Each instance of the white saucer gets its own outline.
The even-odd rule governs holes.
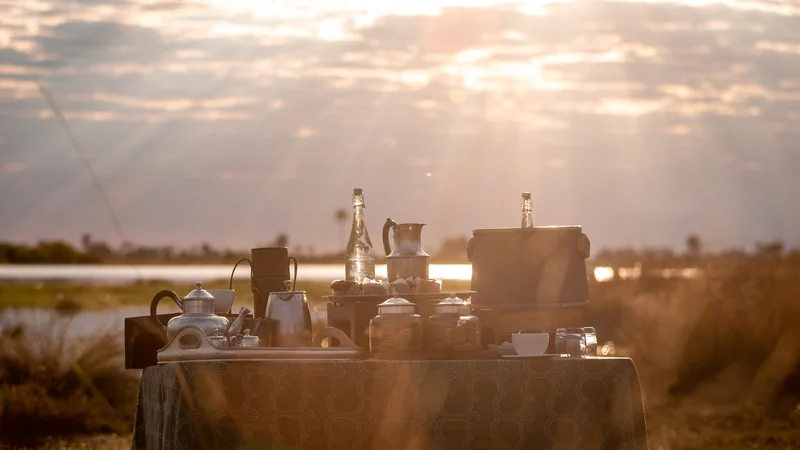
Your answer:
[[[519,355],[513,354],[515,355],[502,355],[502,358],[515,358],[519,359],[524,358],[549,358],[561,356],[558,354],[552,354],[530,355]]]

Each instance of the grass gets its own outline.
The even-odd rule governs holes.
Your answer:
[[[138,378],[136,373],[124,370],[122,362],[123,350],[119,333],[95,335],[89,338],[71,338],[67,336],[69,320],[56,319],[41,329],[31,330],[16,326],[3,327],[0,337],[0,442],[16,447],[40,446],[52,437],[103,434],[129,434],[135,410],[138,390]]]
[[[154,294],[163,289],[173,290],[180,296],[188,294],[194,287],[192,283],[178,283],[162,281],[153,281],[124,285],[88,284],[79,284],[60,282],[36,283],[0,283],[0,311],[4,308],[53,308],[67,312],[80,310],[128,306],[149,305]],[[306,291],[310,301],[317,304],[327,303],[323,296],[331,295],[330,282],[308,282],[298,281],[296,289]],[[252,295],[248,281],[234,281],[233,287],[236,291],[236,305],[252,306]],[[442,287],[446,289],[460,291],[469,290],[469,281],[457,281],[447,280]],[[215,281],[202,284],[205,289],[228,289],[229,281]]]
[[[736,273],[700,280],[673,280],[647,279],[591,284],[590,316],[601,341],[612,340],[632,355],[640,372],[652,450],[779,449],[800,448],[800,334],[795,324],[800,323],[800,280],[777,271],[766,273],[741,266]],[[102,336],[84,341],[65,341],[61,323],[35,334],[31,330],[5,329],[0,340],[0,440],[18,445],[37,445],[46,448],[113,448],[128,445],[138,385],[135,373],[126,372],[118,360],[122,351],[119,336]],[[151,283],[128,286],[83,286],[60,284],[0,286],[0,305],[54,307],[59,299],[70,298],[78,308],[148,304],[154,292],[166,287],[184,295],[192,286]],[[313,302],[322,303],[329,292],[328,283],[298,283],[298,289],[306,290]],[[238,283],[233,287],[244,296],[237,297],[237,304],[251,305],[248,283]],[[28,428],[52,437],[34,443],[17,431]],[[469,283],[446,283],[445,290],[466,290]],[[226,282],[209,283],[208,288],[227,287]],[[78,435],[93,435],[85,440],[73,440]]]

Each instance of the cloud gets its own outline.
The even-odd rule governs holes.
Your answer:
[[[11,163],[6,163],[0,166],[3,172],[10,173],[17,173],[27,171],[29,168],[27,164],[18,162],[9,162]]]
[[[38,36],[34,41],[38,44],[42,51],[49,55],[56,55],[57,60],[63,65],[100,61],[152,62],[159,61],[164,55],[164,41],[160,33],[156,30],[139,26],[133,26],[112,22],[71,21],[52,27],[51,34]]]
[[[431,215],[432,238],[461,233],[512,213],[484,196],[516,198],[520,190],[544,189],[565,194],[543,199],[539,208],[552,214],[541,220],[572,222],[584,218],[607,239],[619,232],[603,221],[610,211],[643,224],[654,200],[681,219],[712,198],[771,198],[800,187],[788,174],[800,164],[792,148],[800,137],[800,77],[796,69],[800,32],[790,3],[760,2],[691,6],[678,2],[554,2],[532,13],[515,5],[441,8],[432,0],[430,14],[279,8],[247,11],[209,2],[39,1],[0,10],[8,19],[0,28],[0,135],[5,139],[0,167],[36,167],[23,176],[1,179],[0,205],[18,205],[6,196],[24,182],[33,185],[31,205],[46,205],[47,192],[58,192],[58,207],[29,208],[15,217],[29,217],[23,226],[0,213],[0,228],[18,236],[36,233],[55,216],[65,221],[65,229],[79,229],[91,192],[80,184],[85,175],[70,157],[67,141],[32,82],[37,76],[48,85],[104,179],[121,179],[130,222],[152,239],[187,240],[179,225],[150,224],[138,219],[166,209],[182,217],[202,198],[220,218],[246,214],[255,224],[274,211],[290,211],[287,196],[318,211],[341,202],[342,187],[362,182],[374,198],[392,198],[375,209],[377,215]],[[319,239],[318,248],[324,248],[325,226],[283,214],[278,225]],[[450,192],[475,204],[441,218],[442,212],[405,195],[422,190],[438,205],[452,203]],[[245,226],[223,238],[245,245],[264,228]],[[754,220],[743,208],[724,210],[729,222]],[[797,212],[797,205],[776,200],[776,208]],[[196,183],[209,178],[227,183]],[[694,188],[705,194],[683,195]]]

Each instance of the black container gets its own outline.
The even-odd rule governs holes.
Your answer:
[[[588,304],[588,286],[585,260],[590,256],[590,243],[580,226],[556,226],[552,227],[482,229],[474,230],[467,249],[468,257],[472,264],[472,276],[471,289],[478,292],[472,296],[471,304],[476,305],[491,305],[497,307],[520,305],[540,307],[555,307]]]
[[[284,282],[292,279],[292,290],[296,282],[297,270],[297,259],[289,256],[287,247],[265,247],[251,249],[252,284],[256,288],[254,294],[254,318],[264,318],[270,293],[285,291],[286,289]],[[289,264],[293,263],[294,277],[290,277]]]

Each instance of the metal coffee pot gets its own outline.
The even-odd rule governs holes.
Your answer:
[[[271,346],[276,347],[310,347],[312,340],[312,327],[309,306],[305,292],[299,291],[291,291],[291,280],[285,281],[286,292],[272,292],[269,296],[266,309],[266,317],[271,328]]]
[[[424,223],[395,223],[390,217],[384,225],[382,235],[384,248],[387,255],[387,278],[390,283],[399,278],[420,278],[427,281],[429,272],[429,255],[423,250],[421,242],[421,234]],[[390,229],[394,231],[394,249],[389,245],[389,233]]]
[[[168,340],[175,336],[182,327],[189,325],[197,326],[208,336],[212,336],[221,330],[227,330],[229,323],[228,319],[214,314],[214,297],[207,291],[202,288],[202,283],[198,282],[195,289],[183,298],[178,297],[173,291],[163,290],[157,293],[151,301],[150,314],[166,331]],[[165,325],[158,320],[157,307],[160,300],[165,297],[169,297],[183,310],[183,314],[172,318]]]

